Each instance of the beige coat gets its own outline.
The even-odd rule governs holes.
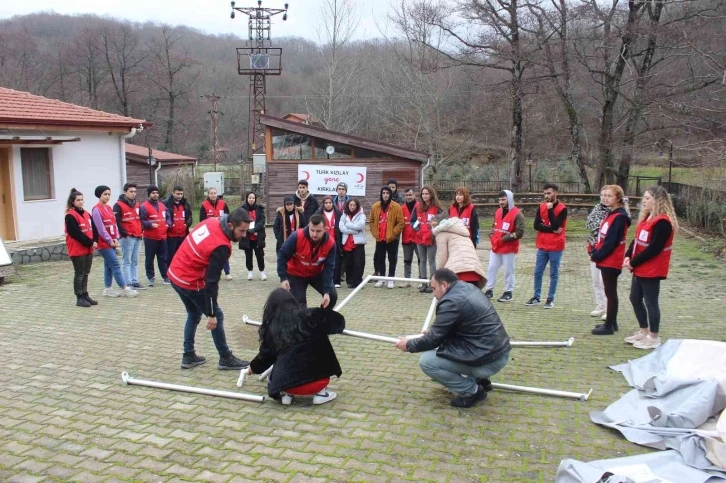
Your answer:
[[[437,250],[436,257],[436,268],[447,268],[458,274],[459,273],[474,271],[486,279],[486,274],[479,259],[474,246],[471,240],[468,229],[459,218],[454,217],[442,220],[437,226],[433,228],[433,233],[435,237]]]

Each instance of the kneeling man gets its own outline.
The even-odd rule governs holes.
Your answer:
[[[434,295],[439,302],[436,311],[436,319],[425,335],[415,339],[400,338],[396,347],[405,352],[422,352],[419,363],[424,373],[457,395],[451,402],[451,406],[468,408],[484,400],[491,387],[490,377],[503,369],[509,360],[510,340],[496,311],[487,297],[475,286],[458,280],[457,275],[449,269],[437,269],[431,278],[431,286]]]

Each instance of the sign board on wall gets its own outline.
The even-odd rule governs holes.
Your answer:
[[[350,166],[310,165],[300,164],[298,167],[298,179],[303,180],[307,180],[309,184],[309,190],[312,194],[319,195],[335,195],[337,186],[339,182],[344,182],[348,185],[348,190],[347,194],[351,196],[365,196],[367,173],[367,167]]]

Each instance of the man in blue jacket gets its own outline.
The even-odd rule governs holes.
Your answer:
[[[436,319],[426,334],[419,338],[408,339],[402,336],[395,346],[405,352],[423,352],[420,357],[419,364],[424,373],[457,395],[451,400],[451,406],[466,408],[471,407],[485,399],[491,387],[490,377],[503,369],[507,363],[511,347],[508,335],[496,311],[487,297],[475,286],[458,280],[457,274],[446,268],[436,270],[431,279],[431,286],[434,295],[439,302],[436,311]]]

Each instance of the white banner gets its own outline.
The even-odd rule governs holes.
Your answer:
[[[336,188],[339,182],[345,182],[348,187],[347,194],[351,196],[365,196],[367,171],[367,167],[350,166],[308,165],[302,164],[298,166],[298,180],[308,180],[310,193],[317,195],[336,195]]]

